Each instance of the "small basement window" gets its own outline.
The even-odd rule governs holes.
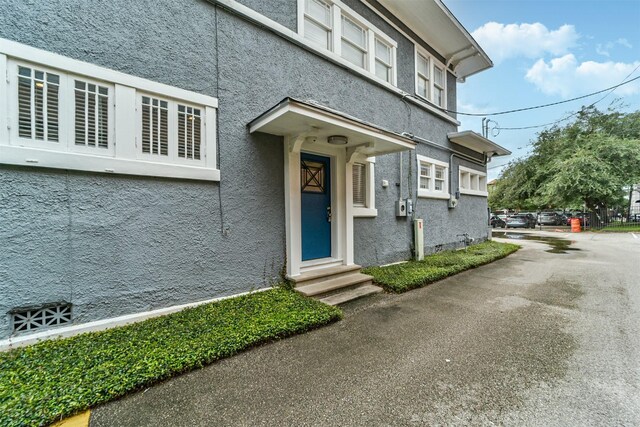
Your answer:
[[[9,311],[12,318],[13,330],[14,333],[21,332],[28,332],[54,326],[66,325],[71,323],[71,303],[53,303],[31,308],[17,308]]]

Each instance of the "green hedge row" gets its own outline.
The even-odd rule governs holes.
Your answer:
[[[370,267],[363,270],[363,272],[373,276],[376,283],[382,286],[388,291],[400,293],[423,286],[453,275],[468,269],[483,265],[504,257],[518,250],[518,245],[488,241],[470,247],[466,250],[448,251],[426,256],[423,261],[415,261],[383,267]]]
[[[45,425],[180,373],[202,367],[216,360],[229,356],[255,345],[305,331],[342,318],[341,310],[283,289],[274,289],[184,310],[180,312],[109,330],[85,334],[70,338],[44,342],[0,354],[0,426],[32,426]]]

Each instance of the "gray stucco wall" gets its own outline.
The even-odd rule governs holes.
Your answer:
[[[233,107],[222,109],[220,120],[234,125],[219,127],[221,183],[215,183],[69,172],[62,170],[0,166],[0,339],[10,334],[8,309],[57,301],[73,302],[74,322],[78,323],[237,293],[260,287],[276,280],[284,261],[283,174],[281,143],[270,136],[248,146],[244,119],[237,121]],[[216,9],[209,4],[195,0],[191,2],[149,2],[132,7],[130,1],[94,2],[5,2],[0,19],[0,36],[61,54],[208,95],[217,95],[216,42]],[[269,165],[269,174],[255,173],[255,164]]]
[[[399,132],[405,131],[449,147],[445,134],[457,130],[454,125],[355,74],[254,25],[202,1],[132,3],[121,0],[109,2],[26,2],[11,0],[0,17],[0,36],[139,76],[218,97],[218,151],[221,183],[106,175],[34,168],[0,166],[0,335],[2,339],[10,334],[7,311],[13,307],[63,300],[72,302],[76,323],[121,315],[246,291],[276,280],[285,262],[283,167],[282,138],[261,134],[249,135],[246,124],[286,97],[312,99],[359,118]],[[369,265],[409,258],[412,245],[412,225],[406,218],[396,219],[393,205],[399,194],[399,155],[378,156],[376,167],[377,218],[355,220],[355,262]],[[458,208],[449,211],[444,200],[417,199],[416,215],[425,219],[425,244],[454,244],[460,229],[477,236],[486,235],[486,219],[477,207],[487,200],[463,195]],[[398,60],[404,76],[399,79],[409,86],[406,68],[413,70],[413,50],[400,49]],[[415,153],[404,154],[404,197],[408,197],[409,164],[415,173]],[[448,162],[448,152],[420,144],[416,152]],[[242,0],[276,19],[284,9],[277,6]],[[379,186],[380,179],[388,179],[392,185],[385,190]],[[374,16],[366,16],[382,28],[386,24]]]
[[[215,14],[212,7],[204,1],[140,0],[133,2],[125,0],[102,1],[94,0],[28,1],[22,0],[3,0],[0,15],[0,37],[13,40],[73,58],[149,79],[216,97],[215,24]]]

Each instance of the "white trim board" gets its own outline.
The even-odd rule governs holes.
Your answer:
[[[245,292],[229,296],[221,297],[154,310],[127,315],[75,325],[57,328],[28,335],[12,337],[0,341],[0,351],[7,351],[11,349],[31,345],[46,340],[69,337],[88,332],[94,332],[108,329],[133,323],[137,323],[145,320],[181,311],[187,308],[191,308],[206,304],[259,292],[263,292],[274,288],[268,287],[252,291]]]

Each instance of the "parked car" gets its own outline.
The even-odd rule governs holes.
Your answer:
[[[628,222],[639,222],[640,224],[640,214],[632,214],[629,218]]]
[[[535,217],[531,214],[515,214],[506,219],[506,228],[535,228],[537,222]]]
[[[506,226],[506,222],[498,216],[492,216],[490,220],[490,225],[494,228],[505,228]]]
[[[561,217],[556,213],[554,212],[544,212],[539,215],[538,220],[538,224],[543,225],[559,225],[563,224]]]

